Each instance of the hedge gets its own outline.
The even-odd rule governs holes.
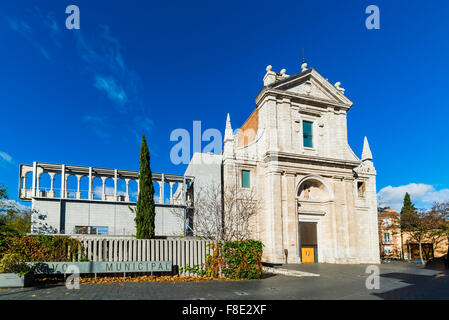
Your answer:
[[[218,242],[211,245],[211,249],[213,249],[213,255],[207,255],[205,275],[212,277],[217,277],[221,274],[227,278],[236,279],[260,279],[262,274],[262,257],[263,245],[261,241],[251,240],[245,240],[247,241]]]
[[[41,262],[45,261],[50,262],[67,262],[75,260],[78,260],[78,248],[81,248],[82,246],[79,240],[63,236],[41,235],[35,236],[2,236],[0,240],[0,260],[4,255],[11,254],[18,254],[25,258],[29,262]],[[85,260],[83,253],[83,250],[80,250],[80,260]]]
[[[222,254],[225,262],[225,266],[222,271],[225,276],[232,279],[260,279],[262,272],[262,250],[263,246],[261,241],[248,240],[246,241],[225,242],[223,246],[223,252]]]

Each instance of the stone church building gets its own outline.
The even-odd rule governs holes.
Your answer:
[[[240,129],[233,131],[229,115],[226,124],[223,153],[219,155],[195,154],[184,175],[152,173],[156,189],[156,236],[188,235],[186,226],[195,226],[195,218],[190,213],[195,204],[194,190],[213,182],[223,188],[230,188],[238,194],[255,193],[258,206],[257,214],[251,219],[251,238],[262,240],[264,247],[263,261],[274,263],[379,263],[379,253],[375,170],[369,145],[365,137],[361,158],[357,157],[348,145],[347,132],[347,113],[354,103],[345,96],[341,83],[332,84],[304,62],[299,73],[289,76],[284,69],[276,74],[269,65],[263,79],[264,85],[255,100],[257,106]],[[33,165],[20,165],[19,196],[23,201],[32,201],[32,207],[41,213],[31,221],[38,226],[45,225],[45,230],[38,229],[35,233],[79,234],[84,233],[117,236],[132,236],[135,232],[134,215],[128,207],[136,205],[132,195],[138,193],[138,172],[134,171],[34,162]],[[208,164],[198,160],[199,156],[211,160]],[[43,181],[46,176],[48,185],[44,188]],[[137,185],[137,190],[131,191],[132,184]]]
[[[222,159],[223,173],[223,187],[235,186],[242,192],[253,188],[256,192],[260,210],[254,220],[253,237],[263,241],[264,245],[263,261],[274,263],[318,262],[323,263],[379,263],[379,255],[376,186],[376,172],[372,162],[372,156],[366,137],[361,159],[356,156],[348,144],[347,133],[347,113],[354,103],[345,96],[341,83],[333,85],[313,68],[308,68],[304,61],[300,73],[289,76],[284,69],[277,73],[268,65],[263,81],[265,85],[255,99],[257,106],[241,128],[233,132],[229,115],[227,119]]]

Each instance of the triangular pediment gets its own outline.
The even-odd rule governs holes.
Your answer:
[[[273,89],[277,91],[284,91],[287,93],[301,97],[334,104],[347,106],[349,109],[354,103],[346,97],[343,92],[330,83],[328,80],[323,77],[314,69],[310,69],[308,70],[276,82],[270,85],[270,89]]]

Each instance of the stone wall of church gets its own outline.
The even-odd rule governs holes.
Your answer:
[[[353,103],[342,94],[343,90],[338,86],[332,86],[314,70],[307,70],[290,78],[298,79],[288,83],[288,76],[282,76],[278,86],[274,83],[269,88],[271,75],[277,79],[278,75],[273,75],[270,66],[264,79],[266,85],[256,99],[258,119],[256,137],[248,144],[239,141],[244,133],[233,135],[229,118],[227,123],[223,159],[223,180],[225,185],[238,183],[242,169],[251,170],[252,186],[256,191],[260,208],[256,221],[257,227],[253,237],[264,242],[264,261],[275,263],[301,263],[301,250],[299,240],[299,222],[313,222],[317,224],[318,251],[318,261],[328,263],[379,263],[379,250],[377,240],[377,207],[375,177],[376,173],[370,160],[361,161],[349,147],[347,139],[347,112]],[[301,183],[310,179],[316,184],[310,188],[316,191],[319,199],[301,199],[298,189]],[[302,121],[312,121],[313,148],[304,148],[302,136]],[[248,130],[247,124],[240,129]],[[323,103],[323,99],[328,99],[329,103]],[[359,183],[364,184],[359,189]]]

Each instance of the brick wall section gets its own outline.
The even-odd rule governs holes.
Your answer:
[[[256,109],[252,114],[246,121],[239,131],[239,135],[238,139],[239,143],[239,147],[248,145],[250,143],[254,140],[257,134],[258,126],[258,109]]]

